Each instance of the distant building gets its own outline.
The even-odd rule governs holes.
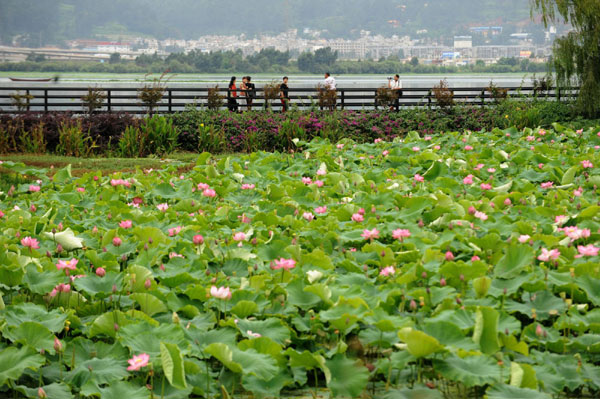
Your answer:
[[[454,48],[459,49],[468,48],[472,48],[472,36],[455,36],[454,39]]]

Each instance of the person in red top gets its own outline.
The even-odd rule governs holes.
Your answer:
[[[229,111],[233,112],[237,112],[238,110],[237,96],[236,77],[232,75],[228,88],[228,107]]]

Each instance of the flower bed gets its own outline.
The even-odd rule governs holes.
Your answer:
[[[255,153],[214,159],[207,153],[200,155],[193,169],[172,165],[160,170],[103,176],[96,172],[72,179],[68,167],[47,178],[47,171],[5,161],[1,172],[34,177],[0,194],[0,262],[1,300],[0,391],[31,397],[89,396],[143,398],[184,398],[251,393],[257,397],[278,397],[296,390],[329,390],[334,397],[409,397],[438,398],[451,393],[465,396],[486,394],[490,398],[547,398],[561,394],[596,397],[600,393],[599,334],[600,280],[598,187],[600,180],[597,130],[571,131],[557,125],[555,130],[497,130],[481,134],[453,133],[422,138],[413,133],[401,139],[356,145],[352,140],[297,142],[296,154]]]

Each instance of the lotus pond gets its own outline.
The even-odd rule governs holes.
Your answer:
[[[351,140],[298,142],[295,154],[260,153],[216,158],[204,152],[193,165],[169,164],[162,169],[104,176],[99,172],[73,178],[68,167],[57,171],[31,168],[20,163],[4,162],[1,167],[0,240],[0,389],[2,396],[40,398],[96,397],[121,399],[164,398],[292,397],[300,392],[308,397],[417,398],[470,397],[507,398],[596,397],[600,394],[600,229],[598,128],[575,132],[556,125],[550,130],[447,133],[425,138],[413,132],[400,141],[355,145]]]

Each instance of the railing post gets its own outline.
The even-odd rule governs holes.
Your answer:
[[[345,90],[343,89],[341,89],[341,109],[344,110],[345,108]]]
[[[377,90],[375,90],[374,101],[374,106],[376,110],[378,107],[377,92]]]
[[[169,113],[172,113],[172,90],[168,90],[168,109]]]
[[[481,95],[481,106],[483,107],[485,104],[485,90],[486,89],[482,90]]]
[[[44,91],[44,112],[47,113],[48,111],[48,91],[46,88]]]
[[[557,99],[559,103],[561,100],[561,92],[560,87],[557,87],[556,89]]]
[[[26,97],[27,103],[27,112],[31,111],[30,110],[30,90],[26,90],[26,94],[27,98]]]
[[[431,90],[429,90],[428,93],[428,108],[431,108],[432,101],[431,98]]]

